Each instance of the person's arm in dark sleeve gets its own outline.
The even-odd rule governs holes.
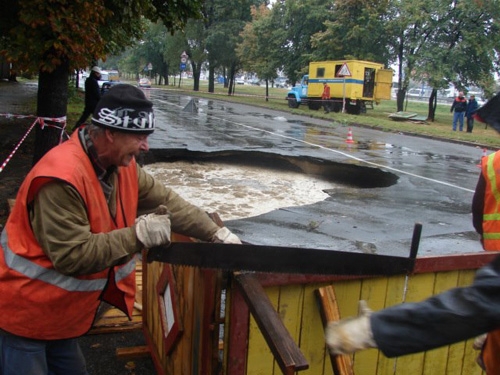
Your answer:
[[[477,233],[479,233],[482,237],[483,231],[482,225],[483,219],[484,201],[486,182],[482,173],[481,173],[478,180],[474,195],[472,201],[472,219],[473,225]]]
[[[472,285],[468,287],[456,288],[437,295],[418,303],[406,303],[372,313],[370,320],[374,340],[378,348],[388,357],[392,357],[425,351],[472,338],[500,327],[500,257],[496,257],[494,261],[479,270]]]

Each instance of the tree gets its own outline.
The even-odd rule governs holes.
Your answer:
[[[141,20],[147,18],[155,21],[160,18],[169,31],[181,28],[189,18],[199,18],[202,0],[97,0],[90,2],[86,0],[52,0],[48,2],[44,0],[5,0],[3,6],[5,18],[0,27],[0,35],[3,41],[1,53],[10,61],[14,61],[20,69],[39,73],[39,85],[37,107],[37,115],[41,117],[62,118],[66,115],[68,92],[68,78],[71,71],[85,67],[110,53],[116,53],[139,38],[143,30]],[[36,129],[34,163],[59,141],[61,130],[50,126]]]
[[[381,63],[387,65],[392,59],[388,48],[388,35],[386,31],[387,2],[378,0],[337,0],[328,12],[331,16],[324,22],[326,29],[313,35],[311,41],[315,49],[312,54],[314,60],[330,60],[349,59],[366,60]]]
[[[325,29],[324,22],[328,20],[332,14],[330,11],[332,6],[332,2],[324,0],[277,0],[272,7],[274,23],[277,29],[284,31],[284,38],[279,42],[280,47],[279,51],[284,73],[291,82],[295,82],[305,73],[310,61],[312,61],[315,48],[311,44],[311,36]]]
[[[266,100],[268,100],[269,94],[268,82],[276,77],[278,69],[282,66],[282,61],[279,52],[282,38],[277,37],[280,33],[275,30],[270,9],[264,5],[258,7],[252,6],[251,11],[253,20],[245,25],[244,29],[241,34],[243,41],[237,48],[237,53],[245,70],[255,72],[260,79],[265,79],[266,83]]]

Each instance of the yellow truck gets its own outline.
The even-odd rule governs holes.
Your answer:
[[[383,64],[359,60],[339,60],[333,61],[310,62],[309,67],[309,74],[303,76],[301,82],[291,89],[287,94],[288,107],[293,108],[298,108],[300,104],[307,104],[310,110],[318,110],[326,103],[321,99],[325,82],[330,86],[330,99],[327,103],[330,109],[337,113],[341,111],[353,114],[358,114],[366,112],[366,104],[378,103],[382,100],[391,100],[391,89],[393,73],[393,69],[385,69]]]

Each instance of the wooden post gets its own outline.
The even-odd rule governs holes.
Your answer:
[[[333,286],[327,286],[317,289],[316,291],[320,304],[321,316],[323,321],[323,325],[326,327],[329,322],[334,321],[338,321],[340,317],[338,306]],[[335,375],[354,375],[352,360],[350,356],[346,355],[330,355],[330,357]]]
[[[288,375],[293,375],[298,371],[308,369],[309,365],[306,359],[296,344],[284,325],[278,314],[272,305],[267,295],[254,274],[244,273],[235,274],[235,278],[239,284],[240,288],[252,314],[253,315],[283,374]]]

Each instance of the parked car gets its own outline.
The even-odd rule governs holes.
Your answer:
[[[257,78],[253,78],[249,80],[248,82],[250,83],[248,84],[260,86],[260,80]]]
[[[235,79],[235,83],[241,85],[242,85],[246,82],[245,81],[243,77],[238,77]]]
[[[138,86],[144,88],[151,88],[151,81],[147,78],[141,78],[139,81]]]
[[[287,82],[285,77],[278,77],[275,81],[275,87],[280,88],[286,88],[288,87]]]
[[[101,95],[103,95],[113,86],[121,83],[123,82],[119,81],[114,80],[112,81],[107,81],[102,83],[101,88]]]
[[[407,95],[410,98],[427,98],[430,96],[430,92],[426,91],[428,90],[417,88],[412,88],[408,90]]]

